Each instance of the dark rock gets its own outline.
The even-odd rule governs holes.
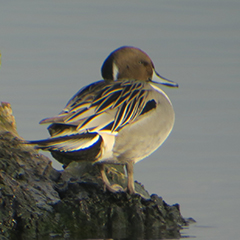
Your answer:
[[[10,104],[3,102],[0,106],[0,234],[0,239],[56,239],[109,238],[179,238],[182,226],[188,225],[188,221],[184,220],[180,213],[178,204],[170,206],[156,195],[149,195],[142,185],[136,182],[136,188],[144,197],[137,194],[132,196],[124,192],[118,193],[103,192],[102,183],[97,166],[85,163],[72,163],[63,171],[58,171],[52,168],[50,160],[36,151],[33,147],[25,144],[22,138],[18,136],[14,119],[12,115]],[[122,185],[126,184],[126,179],[123,170],[120,166],[108,166],[108,178]]]

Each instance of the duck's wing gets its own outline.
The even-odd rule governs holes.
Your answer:
[[[102,138],[99,134],[95,133],[88,133],[76,134],[72,133],[74,134],[64,136],[54,137],[48,139],[32,141],[27,141],[26,144],[32,144],[36,145],[35,148],[50,151],[55,159],[62,163],[66,166],[72,161],[77,161],[81,160],[88,161],[92,161],[96,160],[101,153],[102,145]]]
[[[88,148],[93,145],[100,141],[101,141],[100,136],[96,133],[83,133],[81,134],[74,134],[56,137],[47,139],[31,141],[31,144],[34,144],[39,145],[35,148],[41,148],[42,150],[46,150],[67,152],[80,151],[80,150]]]
[[[49,139],[37,141],[30,141],[31,144],[37,144],[39,148],[53,152],[57,152],[60,154],[76,153],[76,155],[84,150],[88,151],[92,148],[96,149],[96,145],[100,155],[100,153],[103,140],[100,134],[107,133],[112,136],[118,134],[118,131],[126,125],[136,121],[139,116],[147,112],[151,107],[152,100],[149,101],[149,91],[145,87],[144,83],[127,79],[126,81],[119,81],[87,86],[89,87],[93,87],[90,95],[87,88],[80,91],[70,100],[65,109],[61,114],[61,117],[64,113],[64,122],[55,122],[50,125],[51,138]],[[97,156],[96,150],[94,155]]]
[[[131,123],[143,112],[146,105],[146,99],[149,93],[144,87],[144,83],[139,81],[131,80],[126,80],[124,81],[120,81],[110,82],[103,87],[97,91],[95,91],[95,95],[91,103],[89,103],[87,107],[85,102],[78,101],[78,104],[74,104],[74,105],[70,110],[67,118],[65,118],[65,123],[77,125],[77,131],[81,132],[82,131],[96,132],[103,131],[111,131],[112,133],[117,132],[123,127],[127,124]]]
[[[148,91],[144,87],[144,82],[132,80],[126,80],[124,81],[114,81],[109,82],[105,81],[100,81],[92,84],[80,90],[68,103],[61,113],[55,117],[42,120],[41,123],[53,123],[72,126],[76,126],[76,132],[82,132],[89,131],[87,132],[110,131],[115,133],[127,124],[132,123],[143,112],[146,105],[147,104],[146,99],[148,95]]]

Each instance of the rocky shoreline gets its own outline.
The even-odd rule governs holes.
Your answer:
[[[126,193],[111,193],[103,191],[102,185],[97,166],[85,163],[71,163],[64,171],[58,171],[53,168],[49,159],[37,151],[31,146],[23,144],[23,139],[18,135],[10,104],[2,102],[0,106],[0,217],[0,239],[58,239],[115,238],[181,238],[180,231],[182,227],[186,226],[190,223],[181,216],[178,204],[170,206],[160,197],[156,195],[149,195],[142,185],[136,182],[136,187],[143,197],[137,194],[132,196]],[[114,182],[125,184],[125,177],[120,167],[108,166],[108,177]]]

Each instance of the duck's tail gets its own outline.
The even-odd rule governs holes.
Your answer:
[[[103,140],[99,134],[86,132],[86,133],[68,135],[64,136],[56,137],[52,137],[48,139],[30,141],[26,141],[25,143],[35,145],[35,148],[45,150],[51,152],[54,158],[55,158],[60,162],[68,165],[72,161],[90,161],[94,162],[101,153],[101,147]]]

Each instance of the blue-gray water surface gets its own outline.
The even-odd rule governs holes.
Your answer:
[[[176,122],[172,133],[163,146],[149,157],[135,165],[135,179],[142,183],[150,193],[157,193],[169,204],[179,203],[184,217],[193,217],[197,223],[182,231],[182,235],[198,239],[238,239],[240,211],[239,207],[240,191],[240,138],[240,94],[240,0],[163,1],[153,0],[147,1],[139,0],[117,1],[103,0],[99,1],[85,0],[31,1],[27,0],[17,1],[2,1],[0,8],[0,49],[2,56],[2,65],[0,71],[0,101],[6,101],[11,103],[16,119],[19,134],[26,139],[39,139],[48,137],[47,127],[37,124],[41,119],[58,114],[72,95],[85,85],[101,79],[100,68],[103,61],[111,51],[123,45],[130,45],[141,48],[151,57],[158,72],[163,76],[179,83],[179,89],[164,89],[172,101],[176,114]],[[54,167],[60,167],[55,162]]]

